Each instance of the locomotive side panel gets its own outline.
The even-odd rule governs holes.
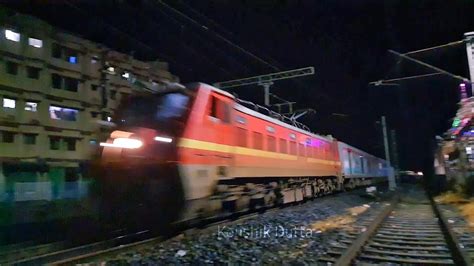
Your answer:
[[[233,148],[235,144],[235,130],[231,123],[233,100],[230,95],[223,94],[214,92],[208,85],[200,84],[194,105],[191,112],[189,120],[183,135],[178,144],[179,164],[180,173],[182,178],[186,193],[186,199],[191,200],[207,197],[211,195],[215,186],[220,178],[228,178],[232,176],[233,156]]]

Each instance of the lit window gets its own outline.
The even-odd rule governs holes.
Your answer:
[[[73,64],[77,64],[77,57],[75,56],[69,56],[69,60],[68,58],[69,63]]]
[[[51,105],[49,108],[50,116],[53,119],[58,120],[71,121],[75,121],[77,120],[77,116],[79,111],[75,109],[73,109]]]
[[[89,142],[90,145],[97,145],[97,140],[95,139],[90,139]]]
[[[99,61],[99,57],[97,56],[92,56],[91,61],[92,64],[94,64],[98,62]]]
[[[39,39],[32,38],[28,38],[28,43],[29,45],[37,48],[41,48],[43,44],[43,41]]]
[[[110,66],[107,68],[107,71],[111,74],[115,74],[115,68]]]
[[[38,103],[36,102],[26,102],[25,106],[25,110],[27,111],[36,112],[37,110]]]
[[[3,107],[6,108],[15,108],[16,104],[16,101],[14,99],[4,98],[3,99]]]
[[[20,40],[20,34],[16,32],[9,30],[5,30],[5,35],[6,39],[17,42],[21,41]]]

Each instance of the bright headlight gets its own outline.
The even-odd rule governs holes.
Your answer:
[[[111,147],[123,148],[132,149],[140,148],[143,144],[143,142],[139,140],[135,139],[125,138],[117,138],[113,140],[113,143],[103,143],[105,142],[100,143],[100,146]]]
[[[172,142],[172,138],[166,137],[157,136],[153,139],[156,141],[170,143]]]

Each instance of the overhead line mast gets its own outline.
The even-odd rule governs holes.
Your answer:
[[[212,85],[222,89],[237,87],[241,86],[257,84],[263,86],[264,90],[264,101],[266,106],[270,106],[270,87],[274,81],[294,78],[304,76],[310,75],[314,75],[315,72],[314,67],[307,67],[285,71],[268,74],[233,80],[221,82],[217,82]]]

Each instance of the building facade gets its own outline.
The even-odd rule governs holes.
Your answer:
[[[49,200],[59,198],[79,198],[83,192],[80,188],[85,186],[81,170],[82,164],[88,161],[97,148],[101,138],[108,130],[111,118],[121,98],[138,90],[152,89],[166,83],[179,81],[168,70],[168,64],[159,61],[151,62],[139,61],[128,55],[117,52],[98,44],[61,31],[42,21],[32,17],[19,14],[0,18],[0,187],[0,202],[13,202],[33,200]]]

